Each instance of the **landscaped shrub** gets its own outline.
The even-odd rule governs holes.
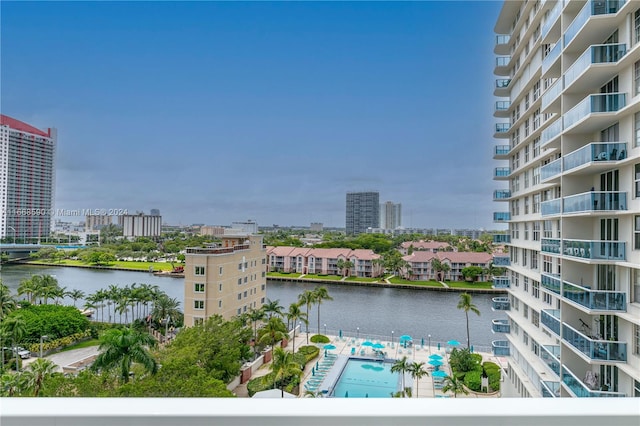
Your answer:
[[[481,364],[482,362],[482,355],[476,353],[472,353],[471,356],[472,360],[477,364]]]
[[[9,317],[20,315],[23,319],[25,323],[25,334],[22,340],[25,343],[39,343],[41,336],[45,335],[53,340],[79,333],[85,332],[89,326],[89,320],[76,308],[72,306],[50,305],[31,305],[31,306],[19,309],[12,312]]]
[[[305,364],[310,361],[317,357],[319,355],[320,349],[316,346],[308,345],[310,346],[303,346],[299,348],[298,349],[296,353],[296,354],[300,354],[304,356],[305,362]]]
[[[85,332],[77,333],[72,335],[57,339],[51,340],[47,340],[43,341],[42,348],[44,352],[47,352],[54,349],[67,347],[79,341],[87,339],[91,337],[91,330],[86,330]],[[26,346],[26,348],[33,353],[39,353],[40,347],[40,343],[31,343]]]
[[[326,336],[320,334],[316,334],[310,338],[310,341],[313,343],[329,343],[330,341],[330,339]]]
[[[264,376],[253,379],[247,382],[247,387],[248,393],[251,398],[255,393],[266,390],[274,389],[274,377],[272,371]],[[285,385],[284,390],[286,392],[292,393],[295,388],[300,385],[300,378],[297,376],[291,376],[287,379],[288,383]],[[280,383],[277,383],[277,388],[280,389]]]
[[[481,388],[481,381],[482,373],[477,371],[470,371],[465,374],[464,381],[465,386],[475,392],[480,392]]]

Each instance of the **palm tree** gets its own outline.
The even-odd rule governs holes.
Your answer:
[[[444,385],[442,390],[445,393],[451,390],[454,394],[454,398],[456,398],[458,393],[468,394],[468,392],[464,386],[463,381],[457,378],[456,378],[455,374],[451,376],[446,376],[444,379]]]
[[[318,309],[318,334],[320,334],[320,306],[324,300],[334,300],[329,294],[327,288],[322,286],[316,288],[313,292],[314,294],[314,298],[315,302],[318,306],[317,311]]]
[[[273,354],[273,359],[271,365],[271,371],[273,375],[274,385],[275,390],[279,381],[281,384],[280,388],[282,397],[284,397],[284,380],[292,376],[300,376],[302,373],[299,363],[294,360],[293,353],[287,351],[282,348],[275,348]]]
[[[45,379],[56,371],[57,367],[52,361],[45,359],[39,358],[30,364],[28,367],[33,374],[34,397],[37,397],[42,387],[42,385]]]
[[[416,381],[416,397],[418,397],[419,381],[423,376],[428,376],[428,372],[423,368],[425,363],[423,362],[414,362],[409,364],[408,369],[411,375]]]
[[[35,301],[35,294],[37,290],[37,286],[32,277],[30,278],[21,280],[21,281],[17,289],[18,296],[26,295],[28,301],[33,304]]]
[[[281,318],[277,317],[271,317],[260,331],[261,337],[260,335],[259,342],[261,344],[275,346],[276,342],[286,338],[286,327],[284,323]]]
[[[405,374],[409,369],[409,362],[407,357],[403,355],[403,358],[396,361],[392,366],[390,372],[397,372],[401,374],[402,382],[402,394],[404,397],[405,391]]]
[[[18,343],[20,342],[26,333],[26,323],[21,315],[16,315],[3,321],[2,327],[11,339],[13,348],[16,348]],[[19,371],[19,357],[18,352],[19,351],[15,350],[16,364],[16,371]]]
[[[73,300],[74,306],[75,307],[78,299],[81,299],[85,297],[85,293],[81,290],[74,289],[66,294]]]
[[[458,303],[457,308],[464,310],[466,318],[467,343],[467,348],[470,348],[470,342],[469,321],[468,312],[471,311],[480,316],[480,312],[478,308],[472,303],[472,296],[467,293],[460,294],[460,298]]]
[[[179,309],[180,303],[176,298],[171,298],[163,292],[162,294],[155,299],[153,308],[151,315],[154,321],[160,322],[169,318],[170,322],[175,324],[179,320],[181,313]]]
[[[99,348],[100,352],[92,366],[92,370],[119,368],[121,380],[126,384],[129,380],[129,372],[133,362],[142,364],[145,369],[153,375],[157,373],[158,367],[156,360],[152,357],[147,348],[155,345],[156,341],[151,335],[138,332],[130,328],[124,328],[122,329],[110,329],[106,331],[101,335]]]
[[[306,316],[308,320],[309,314],[310,306],[315,303],[315,293],[310,290],[306,290],[301,294],[300,294],[298,298],[298,302],[302,305],[302,304],[306,305]],[[307,346],[309,343],[309,320],[306,323],[306,332],[307,336],[306,340]]]
[[[293,324],[293,336],[292,340],[293,348],[293,353],[295,353],[295,339],[296,323],[299,319],[304,322],[308,322],[306,315],[300,308],[300,304],[296,303],[292,303],[289,308],[288,312],[287,317]]]
[[[442,280],[441,273],[443,270],[443,265],[441,261],[438,258],[434,257],[431,261],[431,268],[435,273],[436,271],[436,280],[440,281]]]
[[[344,276],[345,260],[341,258],[339,258],[336,263],[336,266],[337,268],[340,272],[341,276]]]
[[[266,315],[267,314],[268,319],[270,319],[275,315],[282,316],[283,314],[283,308],[284,307],[279,304],[279,300],[275,300],[273,301],[269,299],[267,299],[266,303],[265,303],[262,308]]]
[[[249,310],[248,315],[249,320],[253,322],[254,328],[254,333],[253,335],[254,341],[257,341],[257,322],[262,320],[265,318],[265,314],[263,310],[261,309],[257,309],[253,308]]]

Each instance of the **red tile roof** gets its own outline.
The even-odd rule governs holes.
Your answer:
[[[492,254],[484,252],[442,252],[434,253],[427,251],[414,251],[411,255],[403,256],[404,260],[410,263],[419,262],[430,262],[435,256],[441,261],[447,260],[451,263],[487,264],[492,260],[493,256]]]
[[[430,241],[406,241],[401,244],[401,247],[407,249],[412,246],[417,250],[423,250],[438,249],[443,248],[450,247],[450,244],[446,242]]]
[[[0,114],[0,125],[6,125],[13,129],[23,132],[29,133],[41,136],[47,137],[51,136],[49,134],[32,126],[28,124],[18,120],[2,114]]]

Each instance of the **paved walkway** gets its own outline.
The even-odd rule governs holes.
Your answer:
[[[56,372],[63,372],[63,367],[91,356],[98,354],[98,345],[94,346],[71,350],[52,354],[44,357],[57,365]],[[23,367],[25,367],[38,358],[36,357],[32,357],[23,361]]]

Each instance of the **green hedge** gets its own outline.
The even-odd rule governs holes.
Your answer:
[[[247,384],[248,395],[251,397],[256,393],[265,390],[274,389],[274,374],[271,372],[266,375],[250,380]],[[284,388],[285,392],[293,393],[293,391],[300,383],[300,378],[297,376],[292,376],[290,381]]]
[[[319,356],[320,350],[317,346],[308,345],[310,346],[303,346],[297,349],[296,355],[299,354],[303,356],[305,361],[304,364],[308,363],[309,362]]]
[[[482,373],[477,371],[470,371],[465,374],[464,381],[465,386],[473,391],[477,392],[481,392],[481,381]]]
[[[21,316],[25,323],[25,333],[22,343],[39,343],[40,337],[46,334],[51,339],[58,339],[78,333],[85,332],[89,327],[89,320],[76,308],[72,306],[50,305],[33,305],[13,311],[8,317]]]
[[[310,338],[310,341],[313,343],[329,343],[330,341],[330,339],[326,336],[320,334],[316,334]]]
[[[43,351],[46,352],[52,350],[69,346],[78,342],[79,341],[92,337],[91,330],[86,330],[85,332],[77,333],[57,339],[53,340],[47,340],[43,342],[42,347]],[[39,353],[40,349],[40,343],[32,343],[27,345],[27,349],[33,353]]]
[[[500,389],[501,372],[501,368],[496,364],[492,362],[488,361],[483,364],[484,372],[487,376],[489,380],[489,384],[490,388],[494,391],[499,391]]]

